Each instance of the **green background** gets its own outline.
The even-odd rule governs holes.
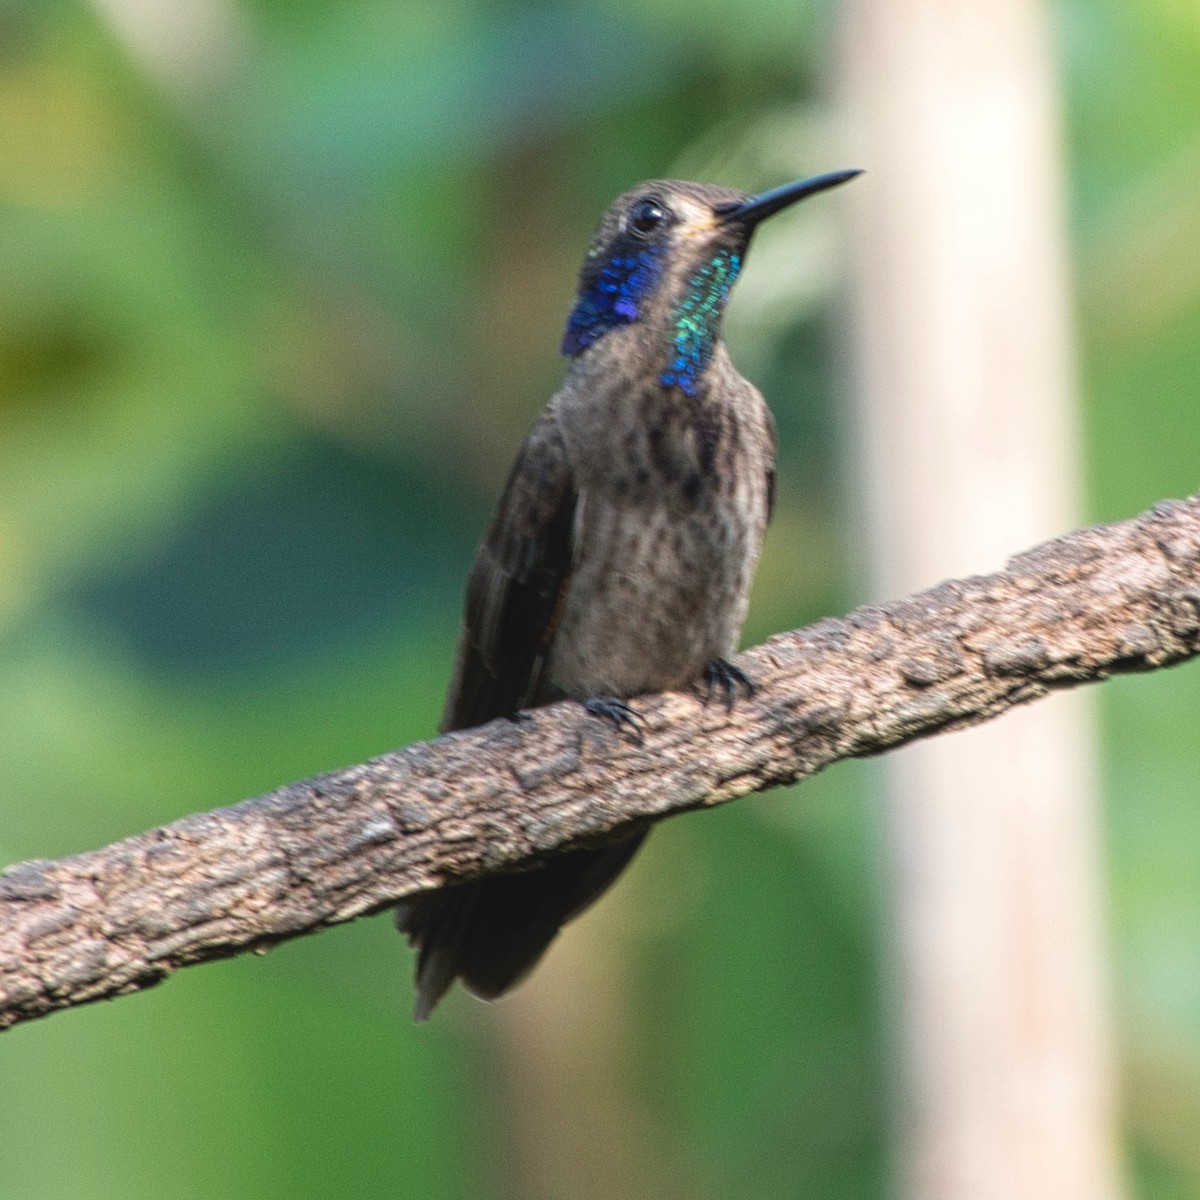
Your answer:
[[[684,174],[757,190],[799,173],[855,164],[829,161],[827,94],[836,11],[774,2],[514,5],[304,0],[179,6],[209,18],[207,40],[170,17],[137,55],[96,5],[0,3],[0,860],[70,854],[430,735],[438,719],[470,552],[524,429],[562,374],[556,348],[588,233],[608,199],[640,178]],[[0,1038],[0,1195],[40,1200],[160,1197],[503,1196],[515,1193],[489,1016],[457,995],[422,1029],[409,1024],[411,959],[384,917],[185,974],[148,993],[22,1026]],[[662,828],[628,883],[651,913],[618,962],[637,1014],[622,1030],[655,1177],[686,1161],[690,1197],[876,1196],[887,1180],[888,1093],[874,770],[849,763],[806,785]],[[1158,0],[1081,0],[1052,7],[1065,114],[1071,246],[1079,321],[1087,521],[1119,519],[1196,487],[1200,376],[1200,20],[1193,6]],[[1200,1197],[1200,740],[1194,735],[1200,672],[1190,667],[1099,688],[1111,960],[1126,1158],[1139,1197]],[[852,606],[860,538],[847,526],[836,273],[814,252],[813,287],[765,332],[755,321],[753,255],[730,315],[733,353],[771,399],[782,433],[780,510],[759,578],[746,642]],[[798,243],[837,236],[830,206],[796,222]],[[602,1178],[564,1193],[606,1195]]]

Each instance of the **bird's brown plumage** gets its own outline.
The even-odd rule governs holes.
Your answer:
[[[774,492],[775,425],[760,393],[735,370],[719,336],[720,309],[715,314],[715,344],[691,391],[662,382],[678,347],[680,307],[699,270],[717,254],[742,255],[752,230],[715,216],[748,200],[744,194],[704,185],[658,181],[640,186],[614,202],[599,228],[583,272],[584,288],[627,232],[631,216],[648,197],[669,213],[656,287],[638,300],[636,319],[613,321],[577,353],[562,387],[546,406],[521,449],[471,570],[455,670],[442,722],[443,732],[468,727],[564,697],[621,699],[690,684],[736,649]],[[416,1017],[423,1020],[457,977],[480,997],[494,998],[515,984],[536,963],[563,923],[587,907],[618,875],[640,845],[641,835],[614,846],[563,853],[530,872],[495,877],[419,896],[398,908],[397,924],[418,948]]]

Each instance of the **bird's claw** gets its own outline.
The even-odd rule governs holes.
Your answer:
[[[709,704],[719,692],[723,695],[727,712],[732,712],[740,688],[747,699],[754,695],[756,688],[752,679],[740,668],[723,658],[716,658],[704,668],[704,676],[707,686],[704,702]]]
[[[627,732],[640,744],[643,740],[645,729],[645,719],[639,711],[625,701],[611,696],[590,697],[583,701],[584,709],[592,716],[610,721],[618,733]]]

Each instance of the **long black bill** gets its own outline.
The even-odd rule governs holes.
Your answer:
[[[751,228],[766,218],[799,201],[825,190],[842,184],[863,173],[861,169],[846,169],[787,184],[752,197],[744,201],[719,207],[715,210],[723,223],[739,223]]]

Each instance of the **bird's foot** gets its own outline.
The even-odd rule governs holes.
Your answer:
[[[643,741],[646,721],[639,711],[625,701],[612,696],[596,696],[582,701],[585,710],[592,716],[610,721],[618,733],[628,732],[639,745]]]
[[[724,658],[717,658],[706,666],[703,673],[707,686],[704,702],[710,703],[718,693],[723,696],[727,712],[732,711],[740,689],[747,699],[754,695],[756,688],[752,679],[741,669]]]

